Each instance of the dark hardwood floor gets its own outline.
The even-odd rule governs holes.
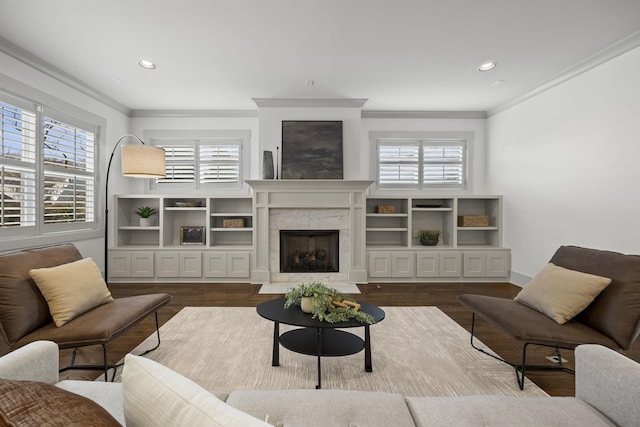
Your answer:
[[[472,314],[459,304],[456,298],[459,294],[472,293],[511,298],[516,295],[520,288],[507,283],[433,283],[373,284],[359,285],[362,293],[356,298],[380,306],[436,306],[464,328],[470,331]],[[161,326],[185,306],[254,306],[263,301],[276,297],[275,295],[258,295],[260,285],[242,284],[111,284],[110,288],[114,297],[124,297],[134,295],[161,292],[166,292],[173,295],[171,302],[159,310],[159,321]],[[520,360],[521,345],[481,319],[476,324],[476,334],[480,340],[500,355],[510,361],[516,362]],[[155,324],[151,316],[114,340],[108,347],[109,363],[115,363],[147,337],[154,332]],[[529,371],[526,376],[552,396],[574,396],[574,375],[559,371]],[[100,347],[79,348],[76,363],[101,363],[102,354]],[[529,350],[529,361],[536,364],[549,363],[544,357],[555,354],[551,348],[534,348]],[[61,372],[61,379],[83,379],[92,380],[100,374],[96,371],[72,371]],[[68,365],[72,351],[64,349],[61,353],[61,366]],[[562,356],[569,361],[568,366],[573,368],[574,364],[573,352],[563,351]],[[514,373],[514,388],[517,386]],[[423,344],[428,348],[429,342]],[[635,360],[640,360],[632,355]]]

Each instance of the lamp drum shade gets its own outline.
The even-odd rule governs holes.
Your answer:
[[[122,175],[127,177],[148,178],[159,178],[165,176],[165,154],[164,149],[148,145],[123,145],[121,149],[122,169]]]

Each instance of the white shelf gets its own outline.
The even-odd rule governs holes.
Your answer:
[[[216,212],[209,214],[213,217],[248,217],[252,216],[252,213],[235,212],[221,213]]]
[[[453,211],[453,208],[449,207],[433,208],[421,208],[413,207],[415,208],[411,208],[412,212],[449,212]]]
[[[491,226],[487,227],[457,227],[458,230],[467,231],[481,231],[485,230],[490,231],[496,231],[500,229],[496,226]]]
[[[393,217],[408,217],[408,213],[367,213],[366,216],[369,217],[376,217],[381,218],[388,217],[386,218]]]

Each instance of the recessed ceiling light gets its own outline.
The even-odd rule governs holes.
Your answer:
[[[144,59],[142,59],[138,61],[138,64],[142,67],[146,69],[155,69],[156,67],[156,66],[152,61]]]
[[[481,72],[485,72],[493,69],[498,65],[497,62],[490,61],[482,64],[476,69]]]

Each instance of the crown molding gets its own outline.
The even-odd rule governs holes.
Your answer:
[[[490,117],[515,106],[576,77],[588,71],[640,46],[640,30],[618,41],[566,70],[526,93],[509,101],[487,111],[487,117]]]
[[[486,112],[482,111],[395,111],[373,110],[362,110],[362,118],[396,119],[430,119],[434,118],[455,119],[486,119]]]
[[[129,116],[131,112],[129,108],[89,86],[85,83],[47,62],[5,39],[0,37],[0,51],[34,69],[104,104],[125,115]]]
[[[259,108],[285,108],[289,107],[306,108],[361,108],[369,99],[345,98],[251,98]]]
[[[258,110],[161,110],[141,109],[139,110],[131,110],[130,117],[134,118],[149,117],[159,117],[166,118],[170,117],[175,118],[258,118]]]

